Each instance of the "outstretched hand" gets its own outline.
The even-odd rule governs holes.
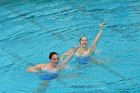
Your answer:
[[[76,47],[72,48],[74,52],[76,52],[78,48],[79,47]]]
[[[105,20],[103,23],[99,24],[101,30],[105,29],[104,28]]]

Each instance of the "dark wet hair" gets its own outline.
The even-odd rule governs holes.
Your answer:
[[[81,42],[82,36],[79,40],[79,42]]]
[[[53,55],[59,55],[55,52],[51,52],[49,56],[49,59],[51,59]]]
[[[80,43],[82,41],[80,40],[84,37],[85,37],[87,36],[82,36],[79,40]]]

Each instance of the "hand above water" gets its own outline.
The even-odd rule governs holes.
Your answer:
[[[104,28],[105,21],[100,24],[99,25],[101,30],[105,29]]]

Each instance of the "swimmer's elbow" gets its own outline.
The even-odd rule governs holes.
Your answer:
[[[33,71],[29,68],[27,68],[26,70],[27,72],[31,72]]]
[[[27,67],[26,72],[30,72],[29,67],[28,69]]]
[[[27,68],[26,71],[31,73],[36,72],[38,71],[32,68]]]

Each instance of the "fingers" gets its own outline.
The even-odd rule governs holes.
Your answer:
[[[105,21],[104,21],[100,24],[99,25],[100,27],[103,31],[104,27]]]
[[[103,26],[105,23],[105,21],[103,21],[102,24]]]
[[[75,47],[74,46],[73,51],[76,51],[77,48]]]
[[[99,25],[99,26],[103,26],[105,23],[105,21],[104,21],[100,24]]]
[[[77,51],[78,47],[74,47],[73,50],[75,53]]]
[[[72,49],[75,51],[78,51],[76,50],[80,47],[75,45],[74,46]]]

